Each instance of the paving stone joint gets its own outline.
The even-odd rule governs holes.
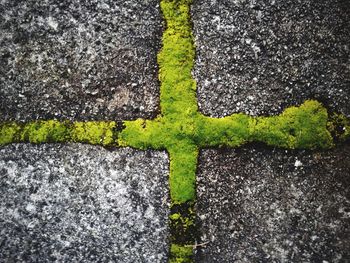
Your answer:
[[[196,190],[195,186],[199,149],[213,147],[237,147],[249,142],[262,142],[271,146],[292,149],[328,149],[333,147],[339,142],[343,142],[350,137],[350,120],[343,115],[335,113],[329,113],[322,104],[314,100],[308,100],[299,106],[288,107],[279,115],[267,117],[254,117],[239,112],[223,118],[212,118],[199,113],[196,95],[196,83],[192,76],[195,54],[195,50],[190,13],[191,0],[162,0],[160,4],[166,25],[162,38],[162,48],[158,55],[160,90],[160,114],[154,119],[140,119],[122,122],[110,121],[93,121],[81,122],[50,120],[33,121],[25,123],[11,121],[0,123],[0,145],[18,142],[43,143],[68,142],[86,143],[108,147],[130,147],[143,150],[151,149],[158,150],[167,150],[170,158],[170,173],[169,177],[170,187],[171,207],[170,222],[171,232],[170,262],[192,262],[194,249],[198,240],[195,213]]]

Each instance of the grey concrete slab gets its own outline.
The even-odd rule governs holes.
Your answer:
[[[159,90],[156,56],[159,49],[162,27],[159,1],[153,0],[140,1],[122,0],[97,0],[85,1],[55,0],[43,1],[29,0],[23,1],[1,0],[0,8],[0,120],[16,120],[47,119],[51,118],[88,120],[113,119],[132,119],[154,116],[158,110]]]
[[[196,254],[197,262],[209,263],[248,262],[350,262],[350,143],[333,150],[323,152],[289,151],[256,146],[249,146],[234,150],[205,150],[200,154],[197,184],[198,190],[197,212],[201,225],[201,243],[209,242]]]
[[[110,151],[97,146],[73,144],[65,145],[30,145],[18,144],[0,148],[0,262],[151,262],[167,262],[169,243],[167,220],[169,211],[168,188],[168,161],[166,152],[142,152],[126,148]]]
[[[271,0],[267,1],[259,0],[206,0],[202,1],[194,0],[192,11],[197,55],[194,74],[198,84],[198,94],[200,109],[204,114],[214,116],[222,116],[237,112],[243,112],[253,115],[275,114],[281,112],[286,106],[298,104],[309,98],[317,99],[333,109],[350,116],[350,10],[350,2],[346,0],[287,0],[279,1]]]

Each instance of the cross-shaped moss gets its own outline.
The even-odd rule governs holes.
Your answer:
[[[191,28],[190,13],[190,5],[193,0],[161,0],[161,7],[166,23],[166,28],[162,40],[163,46],[158,56],[160,87],[160,105],[161,111],[158,117],[152,120],[138,119],[134,121],[126,121],[121,124],[113,121],[74,122],[51,120],[26,123],[7,122],[0,124],[0,145],[17,142],[41,143],[46,142],[79,142],[109,146],[128,146],[143,150],[148,149],[167,150],[170,157],[170,179],[171,211],[170,220],[171,242],[171,262],[191,262],[193,246],[195,242],[196,236],[194,204],[195,200],[195,183],[198,152],[200,148],[211,147],[236,147],[248,142],[259,141],[272,146],[287,148],[322,149],[334,147],[334,138],[344,140],[350,136],[350,121],[342,115],[335,114],[330,117],[324,107],[318,101],[308,100],[298,107],[290,107],[278,116],[266,117],[253,117],[243,114],[236,114],[223,118],[210,118],[199,113],[196,98],[196,84],[191,74],[194,62],[195,50]]]

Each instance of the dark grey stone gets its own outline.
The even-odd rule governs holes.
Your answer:
[[[192,9],[197,55],[194,74],[198,84],[198,96],[200,108],[204,114],[214,116],[222,116],[237,112],[243,112],[253,115],[275,114],[281,112],[285,107],[301,103],[305,100],[311,98],[319,100],[332,109],[350,116],[350,0],[286,0],[280,1],[270,0],[266,1],[260,0],[195,0]]]
[[[131,119],[154,116],[158,110],[159,91],[156,55],[159,49],[162,26],[159,1],[153,0],[140,1],[122,0],[97,0],[85,1],[55,0],[43,1],[29,0],[23,1],[1,0],[0,8],[0,120],[18,120],[23,121],[54,118],[63,119]]]
[[[203,150],[200,156],[197,184],[198,200],[197,204],[198,216],[201,223],[201,243],[205,243],[197,255],[197,262],[209,263],[248,262],[312,262],[316,263],[337,262],[350,262],[350,143],[333,150],[321,152],[296,151],[272,149],[260,146],[248,146],[233,150]]]
[[[113,151],[109,151],[100,147],[76,144],[64,145],[41,145],[37,146],[18,144],[0,148],[0,262],[133,262],[167,262],[169,242],[167,220],[169,211],[168,188],[168,161],[166,152],[138,151],[126,148]]]

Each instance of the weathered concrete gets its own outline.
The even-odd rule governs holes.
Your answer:
[[[38,146],[18,144],[0,148],[0,262],[146,262],[167,262],[168,248],[168,228],[167,223],[169,210],[168,189],[168,161],[166,152],[142,152],[126,148],[112,151],[96,146],[74,144],[64,145],[42,145]]]
[[[200,154],[197,184],[198,201],[197,206],[201,227],[201,243],[208,242],[197,255],[197,262],[209,263],[255,262],[350,262],[350,143],[333,150],[322,152],[292,151],[269,149],[257,145],[249,146],[234,150],[205,150]]]
[[[23,121],[52,118],[81,120],[124,119],[134,119],[138,117],[150,118],[158,111],[159,95],[158,73],[156,61],[156,55],[159,49],[162,26],[159,1],[153,0],[140,1],[110,0],[75,1],[61,0],[40,1],[30,0],[24,1],[2,0],[0,6],[0,120],[19,120]]]
[[[222,116],[237,112],[243,112],[254,115],[263,115],[279,113],[287,106],[298,104],[309,98],[314,98],[319,100],[332,108],[350,116],[350,15],[350,2],[345,0],[286,0],[282,1],[244,0],[227,1],[209,0],[200,1],[194,0],[192,11],[197,50],[197,57],[194,74],[198,84],[198,96],[201,111],[206,115],[217,116]]]

